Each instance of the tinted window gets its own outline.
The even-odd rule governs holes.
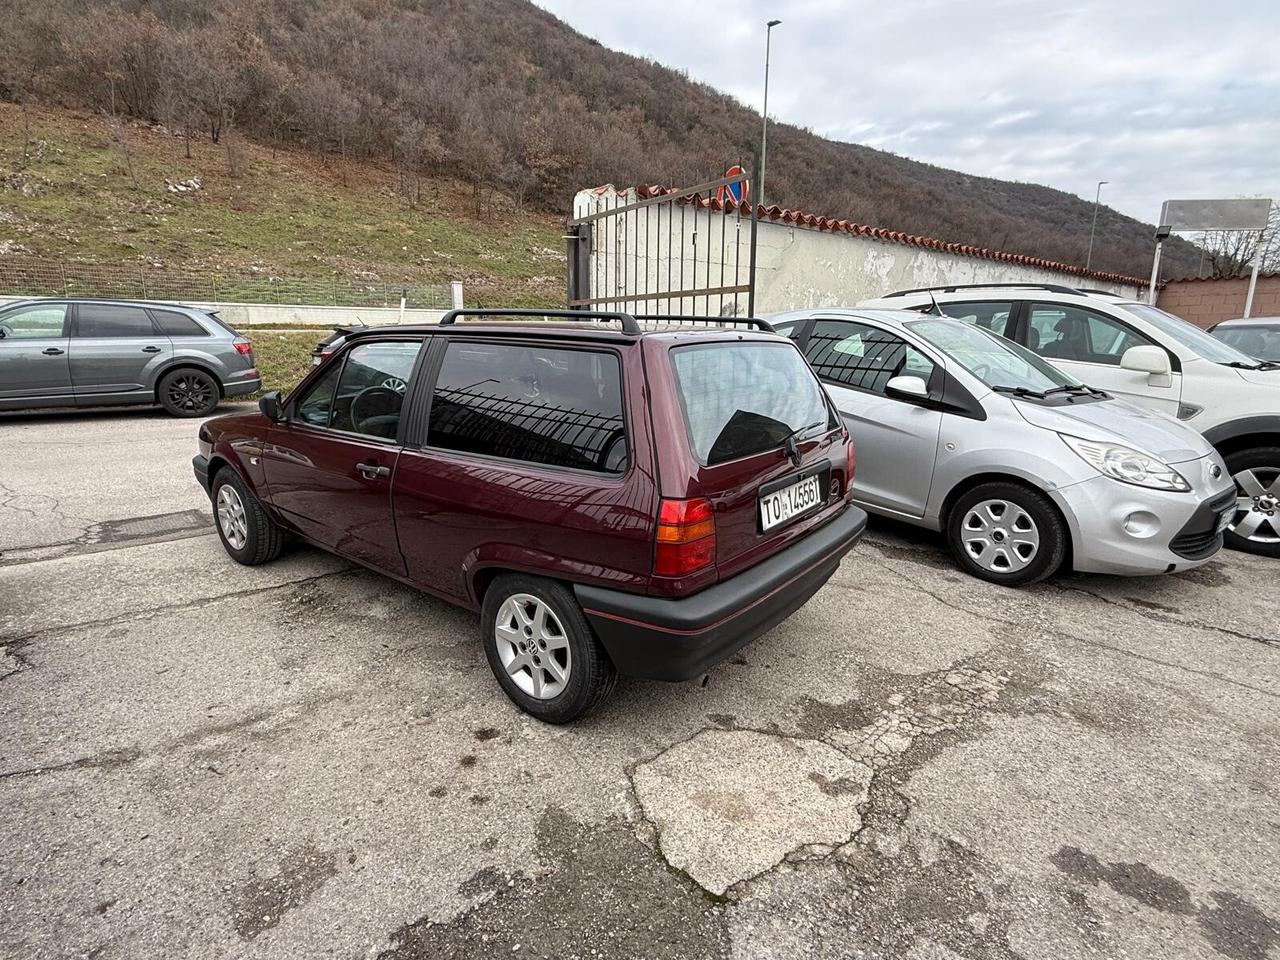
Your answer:
[[[1030,309],[1027,347],[1045,358],[1113,365],[1118,365],[1125,351],[1133,346],[1152,345],[1151,341],[1120,322],[1092,311],[1067,305],[1032,303]]]
[[[174,311],[151,309],[151,314],[163,333],[170,336],[208,336],[207,332],[196,320],[185,314]]]
[[[428,443],[439,448],[558,466],[613,473],[626,470],[627,458],[618,356],[608,352],[493,343],[450,342],[447,349],[431,404]]]
[[[1280,361],[1280,325],[1274,326],[1256,326],[1222,327],[1215,330],[1213,334],[1225,343],[1250,357],[1268,361]]]
[[[693,454],[704,464],[711,465],[763,452],[780,446],[794,430],[837,426],[819,382],[793,344],[753,341],[734,343],[714,343],[672,349],[671,354]]]
[[[66,309],[65,305],[42,304],[37,306],[28,306],[0,316],[0,331],[5,337],[24,338],[56,338],[62,336]]]
[[[76,336],[81,337],[153,337],[156,330],[144,309],[135,307],[91,304],[78,304],[77,309]]]
[[[806,354],[819,376],[839,384],[880,394],[889,380],[900,375],[919,376],[927,382],[932,374],[934,365],[926,356],[899,337],[876,327],[849,321],[820,320],[816,323],[807,343]]]
[[[939,304],[940,308],[945,315],[968,322],[1002,336],[1008,336],[1007,328],[1012,304],[1006,300],[1001,302],[956,302]],[[934,311],[932,304],[927,308],[919,308],[924,312]]]

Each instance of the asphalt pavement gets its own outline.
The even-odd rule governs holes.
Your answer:
[[[145,410],[0,415],[0,957],[687,958],[1221,958],[1280,958],[1280,609],[1276,563],[1231,552],[1181,576],[1131,580],[1072,575],[1017,592],[986,585],[955,571],[935,537],[879,522],[808,606],[698,683],[624,682],[604,709],[572,727],[546,727],[513,709],[490,676],[472,615],[316,550],[295,549],[272,565],[249,569],[229,561],[212,529],[208,501],[190,474],[196,425]]]

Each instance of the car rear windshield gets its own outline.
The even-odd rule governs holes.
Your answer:
[[[719,342],[674,348],[671,355],[692,451],[701,464],[712,465],[760,453],[781,446],[789,436],[838,426],[821,386],[797,349],[790,343],[747,342]]]

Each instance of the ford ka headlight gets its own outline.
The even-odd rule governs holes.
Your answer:
[[[1187,492],[1192,488],[1184,477],[1170,465],[1151,455],[1123,445],[1088,440],[1064,434],[1058,434],[1077,455],[1104,475],[1125,483],[1147,488],[1179,492]]]

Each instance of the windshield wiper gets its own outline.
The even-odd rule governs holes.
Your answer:
[[[1273,369],[1280,367],[1280,363],[1273,361],[1257,361],[1253,363],[1248,363],[1240,361],[1229,361],[1225,365],[1235,368],[1255,371]]]
[[[783,440],[781,445],[788,456],[794,464],[799,465],[800,457],[797,445],[797,436],[807,431],[826,424],[827,420],[823,419],[799,427],[791,431]]]
[[[991,387],[993,391],[1020,397],[1033,397],[1039,399],[1045,399],[1046,395],[1045,393],[1018,386],[995,385]]]

